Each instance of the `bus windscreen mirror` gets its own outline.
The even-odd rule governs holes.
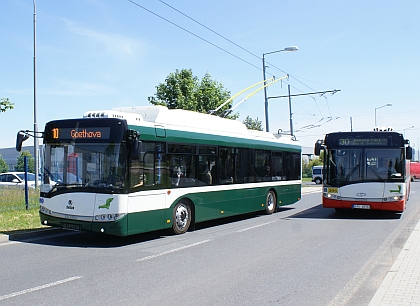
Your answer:
[[[16,149],[19,153],[21,151],[22,147],[22,143],[29,138],[29,136],[28,134],[23,132],[24,131],[19,131],[17,135],[16,144]]]
[[[142,142],[137,139],[134,139],[132,142],[131,155],[131,159],[134,160],[139,160],[140,158],[141,153],[142,149]]]
[[[413,155],[412,151],[413,153],[412,147],[408,146],[410,147],[406,147],[406,159],[407,159],[411,160],[413,156],[411,155]]]
[[[315,144],[314,151],[314,155],[319,156],[320,154],[320,153],[322,146],[322,140],[318,140]]]

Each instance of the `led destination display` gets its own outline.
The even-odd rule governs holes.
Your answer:
[[[339,138],[338,141],[338,146],[388,146],[388,138]]]
[[[50,131],[52,131],[52,139],[59,140],[84,139],[109,139],[110,135],[110,127],[86,127],[84,128],[54,128]]]

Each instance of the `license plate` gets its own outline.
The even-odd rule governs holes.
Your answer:
[[[370,209],[370,205],[363,205],[359,204],[356,204],[352,205],[352,208],[357,209]]]
[[[328,193],[338,193],[338,188],[328,188],[327,192],[328,190]]]
[[[61,223],[61,228],[67,230],[77,231],[81,231],[81,226],[77,224],[67,223]]]

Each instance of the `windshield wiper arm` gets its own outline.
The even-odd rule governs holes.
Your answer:
[[[358,168],[360,168],[360,164],[357,164],[352,170],[346,177],[345,180],[348,181],[349,181],[349,178],[355,173]]]
[[[368,165],[367,164],[367,168],[371,170],[375,175],[376,176],[378,177],[380,181],[385,181],[377,172],[372,166]]]

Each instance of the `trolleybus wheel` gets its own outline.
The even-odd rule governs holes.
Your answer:
[[[277,205],[276,198],[275,194],[273,190],[271,190],[267,193],[266,202],[266,206],[265,208],[266,214],[271,214],[275,212]]]
[[[172,222],[172,229],[175,234],[182,234],[188,231],[191,221],[192,214],[191,213],[191,209],[189,205],[186,201],[181,200],[175,205],[173,213]]]

